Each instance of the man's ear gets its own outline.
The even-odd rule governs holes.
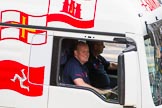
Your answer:
[[[74,56],[78,55],[77,54],[77,50],[74,50]]]

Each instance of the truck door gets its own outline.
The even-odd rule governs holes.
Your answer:
[[[56,35],[54,39],[53,50],[52,66],[50,84],[49,91],[49,95],[48,108],[55,108],[53,107],[63,108],[67,107],[68,108],[100,108],[123,108],[123,106],[119,104],[119,102],[117,98],[112,99],[108,98],[108,100],[105,96],[101,95],[92,89],[84,87],[80,87],[73,85],[65,84],[60,81],[61,77],[59,76],[61,71],[60,63],[61,64],[62,63],[61,58],[62,54],[61,52],[62,44],[66,43],[65,42],[64,40],[69,39],[76,41],[85,41],[83,42],[92,41],[102,41],[106,43],[107,45],[113,43],[115,43],[114,38],[117,37],[121,38],[125,38],[123,34],[117,35],[113,34],[115,35],[107,34],[109,35],[95,34],[90,34],[86,35],[85,33],[76,33],[62,32],[53,33]],[[105,56],[110,55],[116,50],[111,47],[110,48],[112,51],[105,50]],[[67,45],[71,44],[73,45],[70,40],[70,43],[64,46],[68,47]]]

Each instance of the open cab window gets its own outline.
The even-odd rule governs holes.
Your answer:
[[[118,64],[118,57],[127,46],[126,43],[122,42],[111,41],[95,40],[78,39],[72,38],[63,38],[61,37],[57,40],[59,40],[60,50],[59,48],[58,55],[58,60],[59,66],[57,70],[58,70],[57,81],[57,85],[64,87],[80,89],[84,89],[92,91],[105,101],[109,102],[118,103],[119,103],[118,92],[118,82],[117,84],[118,78],[118,74],[117,69],[113,70],[109,69],[106,69],[107,76],[109,77],[110,81],[110,83],[108,87],[106,88],[105,86],[105,89],[110,89],[114,92],[112,94],[102,95],[101,95],[94,90],[86,87],[79,87],[73,84],[68,84],[64,82],[64,70],[66,65],[70,58],[74,56],[73,54],[74,48],[74,47],[78,41],[82,41],[88,44],[90,52],[89,52],[91,57],[91,47],[89,43],[98,42],[102,42],[104,46],[103,45],[103,50],[100,55],[101,56],[103,57],[106,62],[111,63]],[[93,82],[104,82],[99,84],[100,85],[104,85],[105,82],[100,80],[104,80],[104,78],[99,76],[101,75],[99,74],[94,74],[92,79],[93,70],[90,70],[92,69],[88,67],[87,63],[88,70],[88,74],[90,78],[90,83],[93,87],[100,88]],[[90,76],[90,72],[92,73]],[[95,64],[96,63],[92,64],[95,65]],[[104,68],[106,68],[105,66]],[[103,89],[102,87],[101,89]]]

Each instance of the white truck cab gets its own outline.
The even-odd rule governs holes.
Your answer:
[[[0,108],[81,108],[162,108],[162,37],[162,1],[158,0],[33,0],[1,0],[0,3]],[[63,67],[68,59],[64,52],[68,51],[71,52],[76,41],[92,42],[91,41],[103,41],[105,46],[102,56],[109,62],[114,62],[118,64],[118,70],[108,72],[110,77],[112,90],[115,94],[103,95],[90,88],[67,84],[62,83],[62,75]]]

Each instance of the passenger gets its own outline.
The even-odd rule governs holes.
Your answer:
[[[112,86],[110,84],[110,79],[108,75],[108,71],[109,69],[112,70],[117,70],[117,64],[113,63],[111,63],[105,59],[105,58],[100,55],[103,51],[103,50],[105,47],[102,41],[92,41],[94,42],[89,42],[90,52],[90,56],[88,64],[88,68],[90,72],[89,71],[89,76],[91,83],[94,87],[105,89],[106,88],[111,88]],[[117,84],[117,81],[114,82]]]
[[[90,85],[89,77],[88,74],[88,70],[85,64],[88,61],[89,57],[89,48],[87,44],[85,42],[79,41],[76,46],[74,50],[74,57],[73,57],[69,60],[65,66],[63,75],[64,81],[64,83],[69,84],[74,84],[78,86],[88,87],[93,89],[100,93],[101,94],[106,94],[112,92],[109,90],[101,90]]]

